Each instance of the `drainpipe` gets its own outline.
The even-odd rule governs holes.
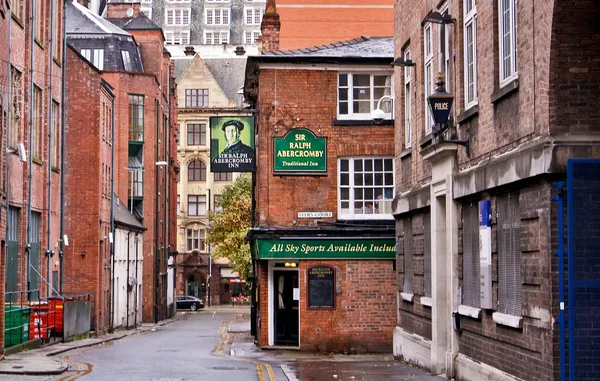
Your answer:
[[[110,256],[112,260],[111,277],[111,298],[109,299],[110,305],[109,310],[111,313],[111,318],[110,330],[113,331],[114,327],[114,275],[116,259],[114,254],[115,250],[115,242],[116,238],[115,236],[114,213],[114,200],[115,202],[114,189],[115,145],[115,140],[114,136],[115,132],[115,107],[114,94],[112,94],[111,103],[111,176],[111,192],[110,203],[111,201],[110,210],[110,238],[109,242],[110,246]]]
[[[63,28],[62,39],[62,84],[61,107],[61,143],[60,184],[60,235],[59,239],[60,245],[59,251],[60,271],[60,283],[59,288],[61,297],[63,293],[64,273],[64,263],[63,259],[65,230],[64,228],[65,220],[64,214],[65,196],[65,156],[66,134],[66,77],[67,49],[66,18],[66,8],[67,0],[63,0],[62,24]]]
[[[8,58],[7,66],[8,74],[7,76],[8,80],[7,85],[8,97],[7,110],[8,108],[7,116],[8,120],[7,127],[7,136],[10,140],[12,124],[12,109],[13,105],[12,92],[12,76],[11,55],[12,17],[8,17]],[[6,171],[6,186],[7,190],[6,195],[6,209],[7,217],[10,209],[10,195],[11,193],[9,188],[8,179],[10,179],[10,153],[8,148],[5,153]],[[8,240],[9,223],[6,223],[6,229],[5,236]],[[5,315],[3,312],[1,317],[3,320]],[[5,289],[5,301],[6,303],[6,294],[7,290]],[[7,139],[7,148],[10,142]],[[3,348],[0,349],[0,353],[3,353]],[[8,246],[6,250],[8,253]],[[12,301],[12,295],[10,300]]]
[[[208,258],[209,262],[208,267],[207,293],[207,297],[206,304],[209,308],[211,305],[211,297],[212,275],[212,268],[211,247],[209,243],[208,248]],[[210,212],[211,208],[210,209],[211,201],[211,189],[207,189],[208,197],[207,203],[208,207],[208,211]]]
[[[53,44],[54,30],[54,11],[55,1],[51,0],[50,14],[51,16],[50,25],[49,54],[50,52],[49,67],[49,116],[49,130],[48,171],[47,208],[48,212],[47,219],[47,248],[46,252],[47,260],[47,278],[49,281],[51,286],[51,272],[50,261],[53,254],[51,243],[51,209],[52,168],[52,161],[53,157],[52,142],[53,136],[52,132],[53,120],[53,68],[54,61],[53,60],[54,48]],[[51,288],[52,287],[47,287],[47,296],[51,297]]]
[[[164,150],[163,149],[164,159],[168,164],[163,168],[163,243],[164,257],[162,262],[165,266],[164,278],[165,282],[163,282],[165,301],[168,301],[168,285],[169,281],[168,276],[168,266],[169,248],[167,234],[168,229],[167,225],[168,195],[167,191],[168,187],[168,176],[170,165],[170,160],[167,155],[168,151],[168,132],[169,128],[167,118],[165,123],[165,118],[163,118],[163,134],[162,138]],[[167,306],[166,316],[168,316],[168,302],[166,308]]]
[[[156,125],[155,158],[155,199],[154,234],[155,259],[154,284],[154,323],[158,324],[158,302],[159,292],[158,288],[159,284],[158,280],[159,276],[160,256],[160,249],[158,243],[159,228],[158,227],[158,214],[159,202],[158,198],[159,188],[158,184],[159,170],[157,163],[159,152],[158,146],[159,134],[159,121],[160,117],[158,99],[155,99],[155,111]]]
[[[29,117],[29,163],[28,186],[27,228],[27,243],[26,247],[27,255],[27,284],[28,300],[31,300],[31,269],[31,257],[30,259],[32,232],[31,220],[32,182],[33,146],[33,135],[34,89],[34,46],[35,24],[35,0],[31,0],[31,11],[30,62],[30,93],[29,100],[30,104]]]
[[[130,239],[131,231],[128,231],[127,236],[127,284],[126,291],[127,289],[126,296],[126,328],[129,329],[129,289],[128,291],[129,286],[129,282],[130,264],[129,265],[130,257]]]
[[[136,304],[135,308],[134,323],[135,328],[137,328],[137,317],[139,312],[138,309],[139,303],[138,296],[139,298],[138,290],[139,286],[138,285],[138,270],[139,266],[138,259],[138,246],[139,240],[138,233],[136,233],[135,236],[135,269],[135,275],[136,279],[135,286],[135,298]]]

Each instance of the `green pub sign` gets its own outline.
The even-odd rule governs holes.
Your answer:
[[[326,173],[327,169],[327,139],[318,137],[311,131],[305,128],[297,128],[290,131],[282,138],[274,138],[274,171],[280,173],[302,174],[305,173]]]
[[[394,239],[370,238],[364,239],[289,239],[281,240],[277,239],[259,240],[257,245],[258,253],[260,259],[395,259],[396,255],[396,245]]]

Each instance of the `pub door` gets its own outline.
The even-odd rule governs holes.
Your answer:
[[[277,346],[299,346],[299,300],[294,300],[294,289],[298,289],[299,285],[298,276],[298,271],[281,271],[275,270],[273,273],[275,295],[274,302],[274,325],[275,331],[274,344]]]

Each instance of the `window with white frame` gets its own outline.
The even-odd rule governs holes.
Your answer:
[[[152,19],[152,8],[150,7],[146,7],[142,6],[141,8],[140,6],[140,12],[141,12],[145,15],[150,19]]]
[[[102,49],[81,49],[81,55],[85,57],[86,59],[94,64],[94,66],[100,70],[103,70],[104,56],[104,50]]]
[[[228,0],[205,0],[209,3],[227,3],[230,1]]]
[[[152,0],[142,0],[142,2],[141,0],[142,4],[152,4]]]
[[[388,96],[392,97],[392,74],[345,73],[338,73],[338,119],[371,119],[370,113],[376,108],[379,100],[384,96]],[[381,102],[380,108],[386,113],[386,119],[392,119],[392,102],[385,100]]]
[[[412,139],[412,108],[411,69],[409,66],[405,66],[404,69],[404,119],[405,148],[411,147]],[[404,53],[404,58],[407,62],[410,58],[410,51],[407,49]]]
[[[180,216],[181,214],[181,196],[179,195],[177,195],[176,213],[177,216]]]
[[[468,109],[477,104],[478,99],[477,88],[477,59],[476,54],[477,50],[476,35],[476,26],[477,14],[475,0],[464,0],[463,14],[464,23],[463,27],[464,49],[464,75],[465,109]]]
[[[173,45],[186,45],[190,43],[190,31],[167,31],[165,32],[166,44]]]
[[[218,45],[224,43],[229,43],[229,31],[209,31],[211,32],[206,31],[205,33],[204,31],[204,43],[208,45],[212,45],[213,44]]]
[[[245,24],[248,25],[260,25],[262,21],[262,17],[265,9],[259,8],[246,7],[244,10],[245,20]]]
[[[166,0],[167,3],[189,3],[192,1],[190,0]]]
[[[439,56],[439,72],[444,73],[445,88],[447,92],[451,92],[451,75],[452,75],[450,58],[451,60],[451,26],[448,24],[439,25]],[[445,9],[440,12],[442,15],[447,17],[449,13],[447,6]]]
[[[391,204],[394,194],[394,182],[393,157],[378,157],[376,158],[342,158],[338,160],[338,218],[343,219],[392,219]]]
[[[187,250],[190,251],[194,250],[205,251],[206,230],[202,229],[197,229],[187,228]]]
[[[424,75],[425,117],[425,133],[430,134],[434,121],[428,101],[428,97],[433,93],[434,86],[433,69],[433,54],[432,27],[431,23],[427,23],[424,28]]]
[[[127,71],[131,71],[132,69],[131,61],[129,51],[121,51],[122,58],[124,70]]]
[[[252,45],[257,44],[258,37],[262,34],[261,33],[260,31],[245,31],[244,34],[244,41],[246,45]]]
[[[221,8],[215,8],[211,9],[205,9],[205,23],[208,25],[229,25],[229,9]]]
[[[188,195],[188,216],[206,216],[206,195]]]
[[[190,15],[191,11],[188,7],[184,9],[167,9],[165,13],[165,24],[168,26],[190,26]]]
[[[517,33],[516,0],[498,0],[499,4],[498,8],[499,12],[499,75],[499,82],[501,88],[517,76],[517,50],[516,45]]]
[[[522,316],[522,305],[521,294],[522,290],[521,261],[521,225],[519,195],[519,191],[507,194],[498,196],[497,200],[498,250],[498,312],[518,316]]]
[[[480,274],[480,256],[479,247],[480,243],[479,230],[479,210],[477,202],[472,202],[467,204],[463,204],[462,211],[463,218],[462,245],[463,249],[462,258],[462,274],[463,272],[462,299],[461,304],[472,307],[479,308],[481,304],[480,299],[480,285],[481,281]]]

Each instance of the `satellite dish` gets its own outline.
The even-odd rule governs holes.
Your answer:
[[[129,8],[128,10],[127,8],[126,15],[128,17],[132,17],[134,13],[134,9],[133,8]]]

